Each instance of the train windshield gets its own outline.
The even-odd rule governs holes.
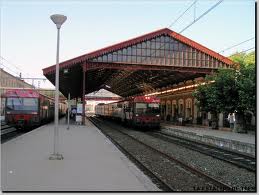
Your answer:
[[[38,111],[38,99],[36,98],[7,98],[6,103],[6,110],[12,111],[10,110],[19,111]]]
[[[159,114],[160,112],[160,108],[158,103],[136,103],[136,111],[135,109],[136,114]]]

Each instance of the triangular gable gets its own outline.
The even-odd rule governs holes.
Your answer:
[[[221,59],[219,60],[212,56],[189,45],[178,40],[177,37],[172,37],[171,34],[162,34],[162,35],[150,38],[136,44],[133,44],[127,47],[109,52],[94,58],[89,59],[88,61],[93,62],[115,63],[130,64],[160,65],[181,66],[203,67],[212,68],[223,67],[227,67],[230,65],[228,63],[224,63]]]
[[[231,60],[213,51],[190,39],[167,28],[164,28],[138,37],[107,47],[100,49],[84,55],[79,56],[75,58],[60,63],[60,68],[68,67],[74,64],[79,63],[86,61],[90,61],[101,56],[117,51],[124,49],[122,48],[127,48],[134,45],[150,40],[163,35],[168,36],[175,40],[176,40],[181,43],[207,55],[214,59],[218,60],[222,63],[229,65],[232,65],[233,63]],[[55,68],[54,64],[53,66],[43,69],[44,74],[48,73],[50,71]]]

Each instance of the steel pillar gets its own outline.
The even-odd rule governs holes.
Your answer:
[[[48,158],[51,160],[62,160],[63,158],[62,154],[59,153],[59,53],[60,35],[60,28],[58,28],[57,33],[57,46],[56,61],[56,65],[55,82],[55,101],[54,118],[54,139],[54,150],[53,154]]]
[[[68,93],[68,108],[67,113],[68,111],[67,116],[67,128],[69,131],[70,126],[69,128],[70,122],[70,109],[71,111],[70,104],[70,93]]]
[[[83,103],[82,108],[83,106],[82,111],[82,123],[84,126],[85,122],[85,90],[86,86],[85,81],[86,83],[86,77],[85,79],[86,75],[86,68],[84,65],[83,70],[83,85],[82,98],[82,102],[83,100],[82,105]]]

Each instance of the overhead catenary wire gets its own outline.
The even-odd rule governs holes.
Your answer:
[[[237,44],[231,46],[227,48],[220,51],[219,53],[222,53],[228,50],[236,47],[245,43],[254,39],[255,39],[255,37],[251,37],[253,38],[248,39]]]
[[[219,1],[206,11],[196,19],[192,20],[194,21],[192,22],[184,28],[179,32],[178,33],[180,34],[190,27],[191,26],[198,21],[203,17],[208,14],[208,13],[214,9],[225,0],[221,0]]]
[[[195,20],[181,30],[179,33],[174,36],[172,36],[172,38],[176,38],[178,36],[183,32],[194,24],[199,20],[209,13],[211,11],[216,8],[219,4],[220,4],[225,0],[220,0],[215,4],[202,14],[196,19],[193,19]],[[164,47],[165,46],[164,42],[159,48],[160,49]],[[151,52],[151,56],[155,53],[154,51],[152,54]],[[144,61],[146,59],[145,57]],[[195,2],[192,4],[193,5]]]
[[[1,66],[5,67],[5,68],[13,74],[18,75],[19,75],[19,72],[17,72],[7,66],[2,63],[1,62]]]
[[[255,49],[255,47],[254,47],[247,49],[243,50],[240,52],[237,53],[243,53],[249,51],[253,49]]]
[[[34,85],[34,81],[36,80],[37,81],[38,79],[38,82],[44,81],[45,83],[46,79],[45,78],[41,78],[35,77],[28,73],[24,73],[22,69],[18,66],[14,64],[14,63],[2,56],[0,56],[1,62],[1,66],[3,66],[6,70],[7,68],[8,72],[12,74],[18,78],[24,80],[30,80],[32,81],[32,85]],[[28,76],[26,77],[22,77],[22,73],[23,73]],[[3,64],[3,61],[7,63],[9,64],[7,65]],[[9,67],[12,66],[12,68]]]
[[[211,7],[197,18],[197,19],[195,18],[196,16],[194,18],[193,22],[192,22],[184,28],[177,34],[174,36],[172,36],[172,38],[176,38],[178,36],[184,31],[190,27],[206,15],[211,11],[216,8],[219,4],[220,4],[225,0],[221,0],[219,1]],[[165,43],[164,43],[157,49],[160,49],[164,47],[165,45]],[[197,2],[195,0],[192,5],[191,3],[191,6],[188,7],[187,10],[191,7]],[[151,57],[157,52],[152,52],[154,53],[151,53],[150,57]],[[140,63],[146,60],[148,58],[146,57],[145,59],[141,60],[141,62]],[[180,18],[183,14],[182,14],[176,19],[177,21],[179,17]],[[170,25],[171,26],[173,23]],[[184,14],[185,12],[186,12],[185,10]]]
[[[4,70],[8,72],[8,73],[13,75],[15,77],[22,80],[31,80],[32,82],[33,87],[34,85],[34,81],[37,81],[38,79],[38,87],[41,83],[41,81],[46,81],[46,78],[34,77],[27,73],[24,73],[28,76],[26,77],[22,77],[23,70],[17,66],[13,63],[2,56],[0,56],[1,62],[0,66],[1,65],[3,69]],[[8,63],[8,65],[5,64]]]
[[[12,62],[9,60],[8,60],[2,56],[0,56],[0,58],[10,65],[16,69],[16,71],[11,71],[14,72],[19,72],[18,74],[18,76],[20,72],[21,73],[23,73],[23,72],[22,68],[16,65]],[[33,76],[28,73],[25,73],[27,76],[31,77]],[[10,66],[8,69],[10,70]]]
[[[2,56],[0,56],[1,58],[9,64],[13,66],[14,67],[16,67],[14,68],[20,71],[21,71],[23,70],[19,67],[15,65],[13,65],[15,64],[11,62]]]
[[[172,27],[186,12],[194,5],[195,5],[195,3],[199,0],[195,0],[182,14],[169,25],[168,28]]]

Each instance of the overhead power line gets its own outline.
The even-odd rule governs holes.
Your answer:
[[[253,47],[248,49],[247,49],[240,52],[241,53],[243,53],[249,51],[253,49],[255,49],[255,47]]]
[[[168,28],[172,27],[186,12],[194,5],[195,5],[195,3],[199,0],[195,0],[182,14],[169,25]]]
[[[229,47],[220,51],[219,53],[221,53],[233,48],[243,44],[256,38],[254,37],[249,39],[248,39],[239,43]]]
[[[178,35],[177,33],[173,38],[176,38],[178,36],[184,31],[190,27],[194,24],[199,20],[202,18],[215,8],[221,3],[225,0],[220,0],[215,4],[202,14],[196,19],[192,20],[194,21],[192,22],[184,28],[179,32],[178,31]],[[164,46],[166,45],[164,44],[162,44],[159,49],[160,49]],[[195,1],[192,5],[197,2]],[[152,57],[152,54],[151,55]]]
[[[192,22],[180,31],[179,34],[181,34],[183,32],[199,20],[206,15],[220,4],[224,1],[222,0],[219,1],[206,11],[196,19],[192,20],[194,21]]]
[[[179,33],[181,33],[190,27],[199,20],[206,15],[221,3],[224,1],[222,0],[219,1],[211,7],[196,19],[194,17],[194,21],[192,22],[177,34],[171,38],[175,38],[181,34]],[[195,0],[187,9],[184,13],[179,16],[175,21],[176,21],[189,9],[197,2]],[[157,49],[160,49],[164,47],[165,45],[165,43],[164,43]],[[142,62],[146,60],[147,58],[147,57],[142,60],[140,61]],[[152,57],[155,53],[154,51],[150,56]],[[171,26],[176,22],[174,22],[169,26]],[[132,74],[132,70],[131,72],[128,73],[131,74]]]
[[[199,20],[206,15],[221,3],[224,1],[222,0],[219,1],[211,7],[196,19],[195,18],[193,22],[192,22],[177,34],[172,38],[176,38],[178,36],[184,31],[190,27]],[[165,46],[164,42],[159,48],[160,49]],[[155,52],[154,52],[150,55],[152,56]],[[197,2],[195,1],[192,5]],[[145,57],[144,61],[146,59]],[[189,9],[188,7],[187,9]]]
[[[8,60],[1,56],[0,57],[9,64],[16,68],[17,70],[22,71],[22,69],[18,67]]]
[[[7,66],[2,63],[0,64],[13,74],[18,75],[19,75],[19,72],[17,72]]]
[[[24,72],[21,67],[20,67],[16,65],[12,62],[9,60],[8,60],[2,56],[0,56],[0,58],[10,65],[15,69],[15,71],[8,66],[8,67],[2,64],[4,66],[8,69],[14,73],[14,71],[16,75],[17,73],[17,71],[19,76],[19,73],[24,73]],[[27,76],[31,77],[33,76],[28,73],[25,73]]]

